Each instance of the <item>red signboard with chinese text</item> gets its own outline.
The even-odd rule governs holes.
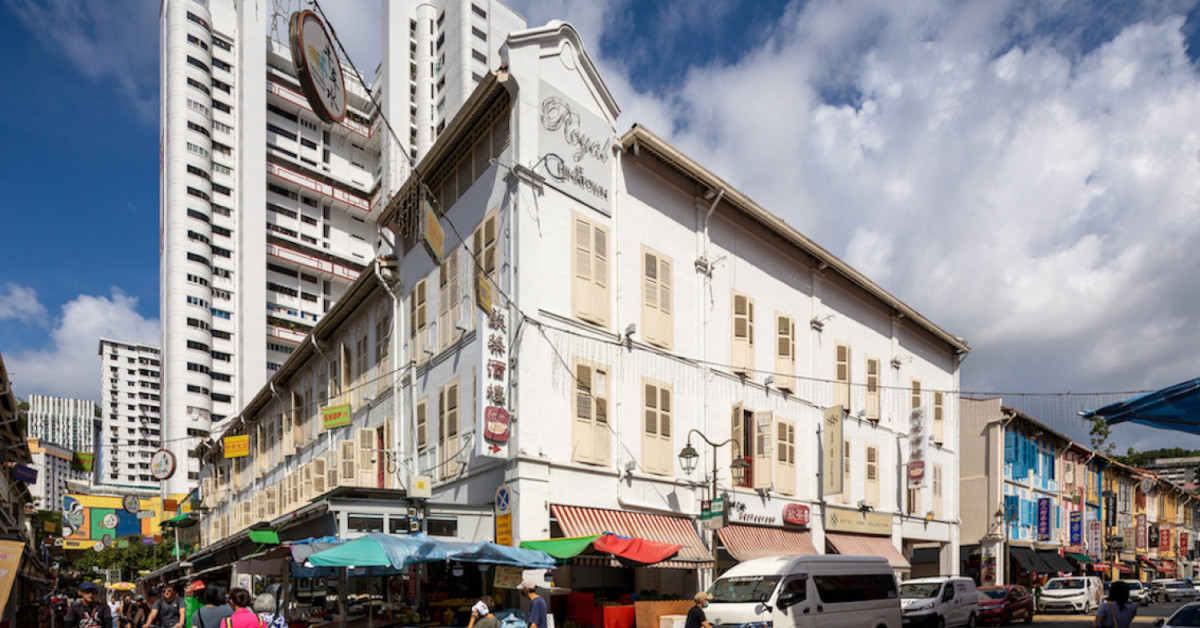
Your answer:
[[[1171,551],[1171,529],[1163,527],[1159,531],[1159,552],[1167,552]]]
[[[808,525],[810,522],[810,510],[808,506],[799,504],[788,504],[783,511],[783,519],[786,523],[798,525]]]

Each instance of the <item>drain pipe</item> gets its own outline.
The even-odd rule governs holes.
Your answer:
[[[394,346],[389,348],[390,361],[388,366],[391,371],[392,405],[393,411],[391,420],[394,426],[393,433],[396,439],[394,455],[399,458],[403,448],[400,443],[404,435],[400,427],[400,392],[397,385],[398,370],[395,366],[398,358],[398,353]],[[391,298],[392,308],[392,331],[389,343],[394,344],[399,335],[396,330],[401,321],[398,294],[385,279],[381,271],[380,262],[381,258],[377,258],[374,267],[374,272],[380,283]],[[407,491],[406,483],[400,481],[400,464],[397,465],[395,482]],[[394,453],[389,451],[384,454],[389,457]],[[385,447],[390,445],[385,442]]]
[[[721,188],[716,194],[701,223],[702,239],[700,257],[697,261],[697,267],[702,267],[702,273],[700,291],[701,322],[699,344],[701,348],[702,367],[700,371],[702,379],[701,383],[702,399],[702,420],[705,421],[704,428],[708,428],[707,422],[709,409],[708,398],[708,382],[709,378],[707,353],[708,345],[708,306],[706,302],[712,275],[712,264],[708,257],[709,241],[709,221],[711,216],[724,196],[725,189]]]

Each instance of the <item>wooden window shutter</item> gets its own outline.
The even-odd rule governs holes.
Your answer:
[[[595,461],[598,465],[607,466],[611,465],[611,451],[612,447],[608,408],[609,397],[607,372],[606,368],[596,367],[592,374],[592,384],[595,397],[594,411],[595,415],[593,430]]]
[[[370,394],[368,387],[370,380],[368,376],[369,370],[369,360],[370,356],[368,332],[365,329],[359,337],[356,343],[355,352],[354,395],[355,404],[362,404],[364,396]]]
[[[602,326],[607,326],[609,320],[608,313],[609,307],[608,230],[598,225],[593,225],[594,242],[593,251],[594,257],[592,269],[593,277],[593,291],[592,304],[596,323]]]
[[[341,387],[340,395],[334,401],[338,403],[345,403],[351,401],[351,395],[350,393],[353,389],[353,348],[348,342],[343,342],[339,345],[341,354],[339,362]]]
[[[316,457],[310,462],[311,468],[312,496],[315,497],[322,495],[328,490],[327,485],[327,462],[325,457]]]
[[[388,416],[384,421],[383,426],[384,433],[383,438],[383,448],[388,452],[395,452],[393,420]],[[386,475],[385,482],[385,488],[396,488],[395,483],[395,473],[387,472],[387,462],[388,458],[385,455],[380,458],[381,464],[385,464],[385,471]]]
[[[285,474],[281,483],[280,501],[282,513],[287,513],[293,511],[295,507],[292,494],[293,482],[293,473]]]
[[[356,486],[365,487],[374,487],[376,483],[376,473],[375,464],[371,459],[375,457],[376,431],[370,428],[357,428],[356,433],[356,447],[358,458],[356,467],[357,477]]]
[[[278,499],[277,495],[278,491],[276,484],[268,487],[264,490],[265,516],[268,521],[275,519],[279,516]]]
[[[215,502],[213,492],[213,484],[211,475],[201,480],[201,502],[207,506],[211,507]]]
[[[910,385],[910,410],[915,410],[922,406],[922,389],[921,381],[913,378]]]
[[[357,482],[357,463],[358,457],[357,452],[356,441],[351,439],[344,439],[339,442],[339,465],[338,486],[356,486]]]
[[[878,457],[879,453],[878,447],[874,446],[866,446],[866,490],[865,499],[868,504],[874,507],[878,507],[880,494],[879,461]]]
[[[264,493],[255,493],[252,497],[255,511],[253,519],[256,522],[268,521],[270,518],[266,510],[267,505]]]
[[[880,382],[880,361],[876,358],[866,358],[866,380],[865,417],[869,420],[879,421],[881,417]]]
[[[651,344],[669,349],[673,343],[672,296],[672,269],[671,260],[646,249],[643,253],[642,293],[643,297],[642,318],[644,339]]]
[[[658,301],[659,313],[659,319],[657,331],[662,339],[662,346],[670,349],[673,345],[673,270],[672,261],[668,258],[660,256],[658,260],[659,297]]]
[[[419,451],[425,450],[428,445],[428,400],[422,400],[418,402],[416,409],[416,431],[417,447]]]
[[[331,447],[329,452],[326,455],[325,469],[326,473],[325,486],[327,492],[340,485],[338,480],[340,471],[338,447]]]
[[[933,412],[931,433],[933,442],[940,444],[945,443],[944,434],[944,393],[936,390],[933,394]]]
[[[309,440],[307,433],[307,425],[305,409],[305,401],[302,395],[294,392],[290,395],[291,401],[291,421],[293,428],[293,442],[295,448],[301,448],[308,444]],[[295,452],[289,451],[288,455]]]
[[[751,488],[760,489],[766,489],[771,487],[773,482],[772,456],[773,450],[773,413],[769,411],[755,411],[753,419],[754,441],[753,445],[752,480]]]
[[[776,490],[783,494],[794,495],[796,488],[795,444],[795,426],[793,422],[781,419],[776,421],[775,428],[776,433],[775,454],[775,484]]]
[[[377,317],[375,324],[375,359],[378,366],[378,377],[381,378],[390,372],[390,343],[392,320],[388,314],[380,313]]]
[[[745,438],[745,420],[743,408],[742,404],[735,404],[732,409],[731,422],[731,432],[732,446],[730,452],[730,463],[747,456],[747,452]]]
[[[673,410],[672,389],[659,386],[659,466],[665,475],[674,475],[674,456],[672,450]]]
[[[492,279],[496,268],[496,244],[498,216],[493,209],[476,228],[473,235],[473,251],[478,260],[482,274],[485,278]]]
[[[835,347],[835,394],[834,405],[841,405],[849,414],[851,411],[851,364],[850,360],[851,352],[849,345],[837,343]]]
[[[595,321],[596,317],[595,308],[593,301],[593,271],[594,255],[592,250],[593,242],[591,226],[589,222],[578,217],[574,219],[573,237],[573,270],[572,293],[573,307],[576,316],[584,320]]]
[[[775,387],[791,392],[795,392],[795,366],[796,362],[795,349],[795,327],[793,318],[776,314],[776,355],[775,368],[776,376]]]
[[[577,462],[596,463],[595,439],[593,435],[595,411],[595,402],[592,389],[592,367],[584,364],[577,364],[575,373],[576,385],[576,390],[574,398],[574,417],[572,433],[573,447],[572,459]]]
[[[749,377],[753,377],[753,301],[746,295],[734,292],[732,296],[733,313],[732,320],[733,325],[732,336],[731,363],[733,371]]]
[[[439,269],[438,320],[437,330],[439,338],[439,350],[444,350],[457,339],[457,315],[459,311],[459,278],[460,274],[458,250],[456,246],[444,259]]]
[[[312,463],[310,462],[303,465],[299,468],[299,498],[302,503],[306,503],[312,500],[313,495],[312,491],[313,487]]]
[[[848,439],[844,439],[843,444],[843,490],[839,497],[843,503],[850,503],[852,491],[852,442]]]
[[[444,479],[456,476],[459,472],[459,466],[457,462],[457,455],[461,445],[459,437],[459,387],[457,383],[446,385],[439,393],[439,466],[440,470],[439,477]]]
[[[428,339],[427,298],[427,279],[421,279],[415,284],[410,297],[410,332],[412,336],[411,350],[415,358],[415,362],[419,364],[424,362],[428,357],[425,349],[430,346]]]
[[[647,472],[660,475],[670,475],[673,471],[671,448],[671,389],[646,382],[643,386],[643,397],[644,411],[642,449],[643,466]]]

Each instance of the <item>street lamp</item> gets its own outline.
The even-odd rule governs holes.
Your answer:
[[[712,473],[710,485],[710,504],[716,500],[717,494],[717,449],[727,444],[735,443],[735,439],[731,438],[721,442],[715,443],[707,438],[704,434],[693,428],[689,430],[687,442],[679,454],[680,463],[686,474],[690,476],[697,466],[699,454],[689,441],[693,433],[712,448]],[[730,465],[732,480],[734,485],[740,485],[743,481],[749,465],[739,453]],[[713,532],[712,547],[714,562],[714,577],[716,572],[717,549],[715,529]]]

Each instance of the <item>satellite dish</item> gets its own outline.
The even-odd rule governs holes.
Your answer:
[[[1141,489],[1143,493],[1149,493],[1153,490],[1155,483],[1151,478],[1143,478],[1141,481]]]

